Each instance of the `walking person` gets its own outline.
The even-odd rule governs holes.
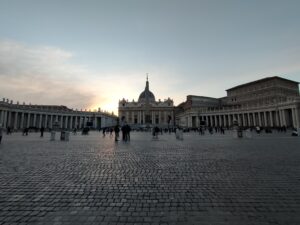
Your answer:
[[[0,126],[0,145],[2,141],[3,132],[3,128],[1,123]]]
[[[130,134],[131,128],[127,123],[125,130],[126,140],[129,141],[130,141]]]
[[[43,137],[44,131],[44,127],[42,126],[40,130],[40,134],[41,132],[40,137]]]
[[[104,126],[103,131],[103,137],[105,137],[106,128]]]
[[[124,124],[121,129],[122,133],[122,140],[126,142],[127,140],[126,131],[126,127]]]
[[[120,129],[119,130],[119,125],[118,124],[114,127],[115,137],[115,141],[117,142],[119,137],[119,133]]]
[[[7,128],[7,135],[10,135],[11,133],[11,129],[9,125]]]

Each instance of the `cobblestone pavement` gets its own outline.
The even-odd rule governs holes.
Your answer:
[[[200,136],[194,133],[184,134],[184,141],[176,141],[174,135],[165,134],[152,141],[150,133],[132,133],[130,143],[116,142],[107,135],[104,139],[101,133],[93,132],[89,136],[71,135],[70,142],[49,141],[49,133],[42,139],[36,133],[23,138],[20,133],[4,137],[0,149],[0,225],[29,224],[65,225],[84,224],[105,224],[116,225],[127,224],[170,225],[174,224],[235,225],[267,225],[271,224],[300,225],[300,137],[292,137],[288,134],[268,134],[256,135],[251,139],[233,139],[231,134]]]

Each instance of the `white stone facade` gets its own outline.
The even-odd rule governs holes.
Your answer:
[[[43,127],[46,129],[52,129],[56,121],[60,129],[68,129],[70,130],[76,128],[80,129],[84,127],[88,126],[95,129],[99,129],[105,127],[110,127],[116,125],[116,116],[106,113],[98,111],[82,111],[70,109],[64,106],[31,105],[21,104],[17,103],[15,104],[7,99],[3,99],[0,103],[0,124],[5,128],[9,127],[15,130],[20,130],[26,128],[39,128]]]
[[[281,127],[300,128],[300,102],[298,82],[291,81],[280,77],[268,77],[266,78],[238,86],[227,90],[227,96],[223,98],[213,98],[198,96],[187,96],[187,101],[181,104],[177,107],[176,120],[176,124],[183,127],[191,128],[195,128],[199,127],[201,122],[207,126],[218,127],[230,127],[233,123],[236,120],[240,126],[245,127],[262,126],[260,127]]]

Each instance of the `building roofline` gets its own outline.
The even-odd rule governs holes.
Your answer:
[[[234,90],[235,89],[246,86],[252,84],[258,83],[264,81],[275,79],[286,80],[284,81],[292,82],[298,84],[300,83],[298,82],[284,78],[277,76],[271,76],[273,77],[268,77],[253,81],[245,83],[245,84],[238,85],[234,87],[227,89],[226,91]]]
[[[191,95],[187,95],[187,99],[189,97],[197,97],[211,99],[220,99],[218,98],[205,96]]]

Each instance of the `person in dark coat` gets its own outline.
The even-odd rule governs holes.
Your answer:
[[[115,141],[118,141],[120,128],[119,129],[119,125],[117,125],[114,127],[115,137]]]
[[[40,137],[43,137],[44,131],[44,127],[42,126],[40,130],[41,134]]]

